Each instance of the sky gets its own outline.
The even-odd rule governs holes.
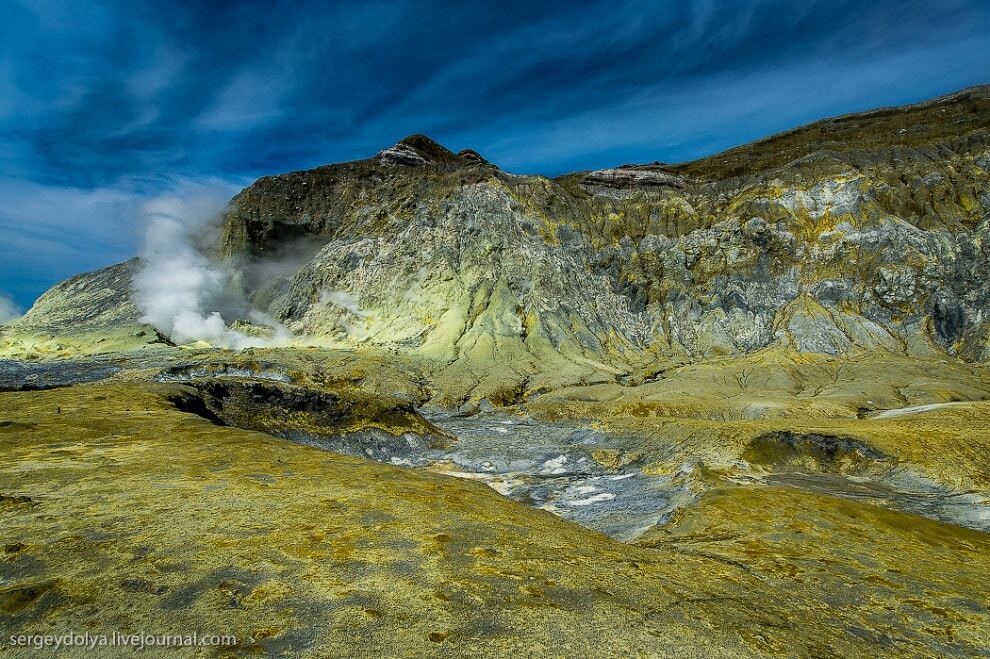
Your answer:
[[[25,308],[50,285],[68,276],[129,258],[139,250],[145,227],[141,209],[163,195],[227,198],[259,176],[369,156],[412,133],[424,133],[455,150],[471,147],[507,171],[550,175],[633,162],[689,160],[827,116],[922,100],[990,80],[990,3],[985,0],[826,0],[535,2],[388,1],[340,2],[29,1],[5,0],[0,5],[0,309]]]

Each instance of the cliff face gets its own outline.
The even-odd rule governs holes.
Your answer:
[[[990,228],[990,91],[983,87],[909,108],[882,110],[824,121],[707,159],[676,166],[631,166],[552,179],[503,173],[481,160],[456,155],[417,135],[372,159],[262,179],[237,196],[226,218],[222,252],[237,267],[238,259],[283,255],[308,240],[324,246],[294,275],[278,281],[244,281],[248,292],[297,332],[357,342],[388,343],[447,357],[478,351],[542,355],[550,350],[613,362],[629,351],[651,350],[694,357],[749,352],[777,343],[802,351],[838,354],[863,348],[913,353],[942,350],[976,360],[987,358],[988,251]]]
[[[751,352],[770,346],[830,354],[880,350],[915,355],[947,353],[979,362],[990,357],[990,246],[990,88],[980,87],[922,104],[830,119],[695,162],[630,166],[551,179],[503,173],[470,149],[456,155],[424,136],[413,136],[369,159],[261,179],[233,198],[215,254],[248,299],[299,335],[346,345],[373,345],[440,360],[485,366],[498,363],[522,373],[587,365],[618,373],[659,358],[680,360]],[[46,295],[23,322],[52,312]]]

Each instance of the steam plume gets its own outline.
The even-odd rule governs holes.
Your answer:
[[[8,294],[0,291],[0,324],[6,323],[17,318],[21,315],[21,309]]]
[[[168,195],[156,198],[145,204],[143,210],[148,222],[142,257],[142,266],[135,278],[135,301],[142,312],[141,321],[151,324],[175,342],[181,344],[203,340],[215,346],[236,349],[274,345],[286,342],[291,336],[285,328],[265,313],[251,308],[242,300],[247,317],[272,331],[272,338],[251,336],[230,328],[218,309],[219,303],[229,293],[227,273],[212,264],[196,247],[196,241],[210,230],[210,222],[224,206],[216,191],[201,188],[191,193]]]

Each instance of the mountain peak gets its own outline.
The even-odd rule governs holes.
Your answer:
[[[393,146],[383,150],[375,156],[378,160],[387,165],[407,167],[434,166],[455,167],[470,164],[478,164],[491,165],[488,161],[475,151],[471,149],[464,149],[456,154],[431,138],[422,134],[413,134],[401,140]]]
[[[379,152],[376,157],[384,164],[397,166],[414,167],[429,165],[437,165],[456,164],[458,158],[453,152],[427,136],[420,134],[413,134],[403,139],[394,145]]]

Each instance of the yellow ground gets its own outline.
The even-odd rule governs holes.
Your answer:
[[[204,656],[356,656],[427,656],[442,648],[451,656],[733,656],[777,653],[789,656],[930,656],[977,654],[990,645],[986,573],[990,573],[990,538],[986,534],[861,504],[779,488],[718,486],[666,527],[643,539],[642,546],[627,545],[504,498],[481,484],[335,455],[252,432],[223,427],[175,410],[167,400],[175,386],[123,383],[0,395],[0,543],[0,639],[14,633],[76,630],[234,633],[241,639],[234,649],[197,651]]]

